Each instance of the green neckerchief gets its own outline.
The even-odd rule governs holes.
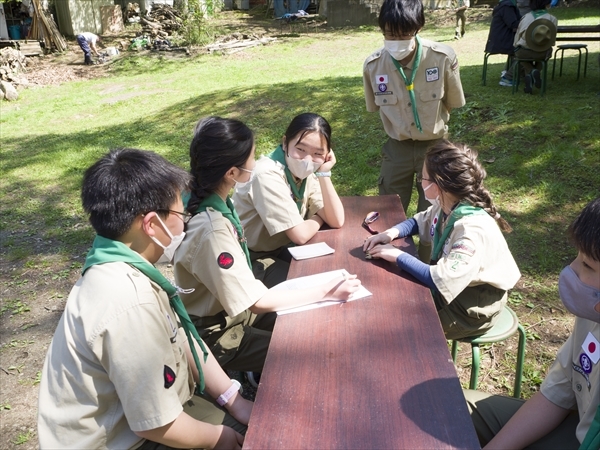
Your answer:
[[[589,428],[579,449],[580,450],[594,450],[600,448],[600,404],[596,411],[595,416]]]
[[[248,265],[252,270],[252,265],[245,235],[239,217],[229,196],[228,196],[225,202],[218,194],[214,193],[203,199],[196,212],[206,211],[207,207],[210,207],[219,212],[231,222],[235,228],[237,233],[240,245],[246,256]]]
[[[548,12],[544,9],[540,10],[531,11],[531,12],[534,18],[534,20],[543,15],[547,13]]]
[[[421,133],[423,132],[419,118],[414,90],[414,85],[413,83],[421,60],[422,48],[419,36],[416,34],[416,54],[410,79],[407,78],[400,63],[390,55],[391,58],[395,66],[399,72],[406,86],[409,95],[416,127]]]
[[[446,219],[447,223],[442,234],[441,230],[443,221],[443,210],[440,210],[436,227],[435,229],[433,245],[432,259],[439,260],[444,243],[452,230],[456,221],[466,216],[488,214],[484,209],[466,204],[460,203],[450,214]]]
[[[284,166],[286,178],[292,192],[293,198],[298,208],[299,213],[301,213],[302,206],[306,185],[306,180],[308,179],[303,179],[299,190],[293,176],[287,165],[285,158],[285,152],[280,144],[268,157],[274,161],[281,163]]]
[[[208,357],[208,353],[179,296],[175,287],[162,275],[160,271],[140,255],[121,242],[105,238],[97,235],[94,240],[93,245],[87,256],[82,272],[83,275],[89,267],[94,265],[115,262],[123,262],[139,270],[152,281],[156,283],[167,293],[171,307],[175,311],[186,334],[190,347],[199,375],[199,384],[197,388],[197,393],[202,394],[204,390],[205,386],[204,376],[194,344],[194,338],[203,352],[205,363]]]

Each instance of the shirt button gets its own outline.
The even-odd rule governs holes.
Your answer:
[[[414,121],[412,124],[411,122],[411,126],[415,126],[415,125]]]
[[[432,97],[435,98],[436,98],[436,94],[433,94]]]
[[[383,103],[387,103],[387,100],[385,99],[384,98]]]
[[[408,107],[411,107],[411,103],[408,103]]]
[[[140,276],[139,275],[139,273],[134,271],[133,273],[132,271],[132,275],[136,277]]]
[[[576,389],[579,393],[582,389],[582,388],[581,384],[577,384],[576,387]]]

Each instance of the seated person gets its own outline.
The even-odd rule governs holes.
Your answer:
[[[397,264],[431,289],[434,300],[446,338],[455,339],[480,335],[492,327],[507,300],[507,290],[513,288],[520,277],[520,273],[501,231],[511,231],[510,226],[500,216],[483,182],[486,172],[477,159],[477,153],[467,147],[443,140],[428,149],[420,181],[427,199],[432,205],[426,210],[382,233],[372,236],[365,240],[363,248],[368,257],[384,259]],[[394,239],[418,234],[421,240],[433,243],[431,264],[427,264],[389,244]]]
[[[485,52],[493,54],[499,54],[514,55],[514,40],[515,36],[521,16],[518,9],[515,5],[513,0],[502,0],[493,8],[492,19],[485,49]],[[506,66],[501,77],[500,85],[505,86],[512,86],[512,80],[508,80],[503,76],[510,67]]]
[[[201,336],[209,345],[222,367],[231,370],[250,372],[262,372],[275,320],[274,312],[325,300],[345,301],[360,287],[360,281],[354,276],[339,278],[313,288],[281,291],[271,290],[254,277],[244,230],[229,194],[237,183],[244,184],[252,179],[255,166],[255,151],[253,133],[240,121],[210,116],[198,122],[190,148],[192,187],[187,209],[193,216],[187,224],[185,239],[175,254],[174,270],[176,281],[187,293],[181,295],[188,311]]]
[[[527,30],[540,20],[549,20],[556,28],[557,22],[557,18],[546,12],[546,8],[550,5],[551,0],[531,0],[530,4],[533,10],[522,17],[519,24],[514,40],[515,56],[520,59],[532,59],[535,61],[523,61],[519,64],[523,69],[524,81],[525,81],[524,92],[529,94],[533,94],[533,86],[539,89],[542,87],[542,83],[540,70],[542,67],[542,62],[550,57],[552,53],[552,45],[554,45],[554,39],[550,35],[532,36],[533,40],[529,45],[535,44],[535,48],[528,48],[526,37]],[[514,77],[514,66],[505,74],[505,78],[512,81]],[[552,39],[551,43],[548,39]]]
[[[232,199],[238,212],[247,237],[255,276],[263,281],[268,288],[285,280],[289,267],[289,254],[286,248],[291,245],[302,245],[312,238],[324,223],[333,228],[340,228],[344,222],[344,208],[329,176],[337,160],[331,147],[331,129],[329,123],[321,116],[311,113],[304,113],[295,117],[287,128],[281,144],[275,151],[257,160],[253,179],[243,186],[237,185]]]
[[[576,259],[560,273],[558,285],[559,296],[567,310],[576,316],[573,331],[559,351],[556,359],[537,393],[527,401],[470,390],[464,392],[481,445],[486,449],[584,449],[599,449],[598,426],[600,399],[600,197],[588,204],[572,224],[569,231],[578,252]],[[595,421],[595,427],[590,426]]]
[[[161,258],[170,259],[184,229],[181,193],[188,188],[189,174],[154,153],[133,149],[117,149],[104,156],[85,172],[82,190],[83,205],[97,234],[85,263],[82,276],[72,290],[48,351],[42,373],[39,395],[38,434],[41,448],[120,448],[124,449],[211,448],[240,449],[252,407],[239,393],[239,383],[229,379],[197,335],[173,285],[152,265]],[[206,399],[192,394],[205,390],[213,398],[219,398],[222,409]]]

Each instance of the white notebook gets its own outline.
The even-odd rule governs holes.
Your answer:
[[[322,243],[310,244],[301,246],[289,247],[288,250],[294,259],[299,260],[307,259],[325,255],[334,253],[335,250],[329,246],[325,243],[321,242]]]

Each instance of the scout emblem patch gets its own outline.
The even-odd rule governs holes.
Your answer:
[[[223,252],[218,256],[217,260],[219,267],[224,269],[228,269],[234,264],[234,260],[233,256],[229,253],[227,252]]]
[[[582,348],[585,353],[590,359],[596,365],[600,359],[600,343],[590,331],[582,345]]]
[[[436,67],[432,68],[429,68],[425,70],[426,76],[426,80],[427,82],[431,82],[439,80],[439,69]]]
[[[387,85],[382,83],[383,84],[379,84],[378,88],[380,92],[384,92],[387,91]]]
[[[591,373],[593,365],[589,357],[584,353],[582,353],[579,358],[580,363],[581,367],[586,374],[587,374]]]
[[[164,367],[164,386],[167,390],[168,389],[174,384],[176,377],[175,373],[174,372],[171,368],[166,365]]]

